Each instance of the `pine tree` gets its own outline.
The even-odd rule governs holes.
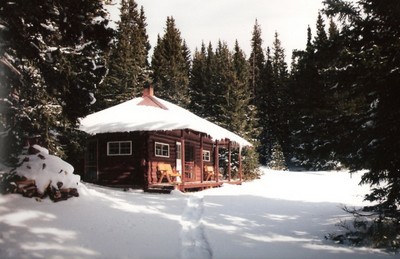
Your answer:
[[[257,140],[259,133],[257,114],[257,109],[255,105],[251,103],[252,99],[251,89],[248,85],[250,76],[250,66],[244,53],[236,40],[233,55],[233,68],[235,75],[235,83],[233,86],[232,92],[229,97],[231,99],[228,106],[227,113],[231,113],[231,123],[230,127],[232,131],[251,141],[254,147],[245,149],[243,155],[244,159],[243,164],[244,175],[246,179],[253,179],[259,177],[259,157],[256,151],[259,144]]]
[[[326,33],[325,26],[325,22],[323,18],[321,13],[318,13],[316,25],[316,35],[313,44],[316,50],[316,52],[322,57],[319,59],[322,62],[326,60],[325,54],[326,55],[328,43],[328,37]]]
[[[226,94],[226,105],[223,110],[229,119],[228,128],[242,136],[247,136],[247,139],[255,139],[258,134],[253,132],[256,128],[253,110],[255,110],[254,105],[250,105],[251,97],[248,86],[250,74],[249,71],[249,66],[244,53],[236,40],[234,51],[232,58],[232,67],[234,74],[234,80],[232,85],[230,85]]]
[[[206,117],[206,110],[208,109],[207,102],[208,83],[207,76],[207,56],[206,47],[203,41],[200,51],[196,49],[193,56],[192,67],[190,71],[190,84],[189,82],[190,101],[189,110],[190,110],[201,117]]]
[[[235,43],[235,47],[233,52],[230,51],[226,43],[219,41],[215,54],[210,43],[207,49],[203,43],[200,52],[196,50],[193,60],[193,65],[191,73],[191,77],[190,90],[192,94],[192,102],[191,106],[199,110],[210,120],[247,139],[254,141],[258,134],[257,129],[256,110],[255,106],[251,104],[251,95],[249,85],[250,72],[249,65],[244,53],[239,46],[238,42]],[[243,167],[246,179],[251,179],[258,176],[258,157],[254,149],[244,151],[244,162]],[[236,169],[238,164],[237,155],[240,150],[236,150],[232,157],[232,167]],[[224,150],[220,150],[221,163],[226,163],[226,154]]]
[[[215,122],[215,120],[218,108],[216,104],[218,100],[218,72],[219,68],[218,66],[216,54],[210,41],[207,48],[206,69],[206,85],[208,86],[208,90],[206,90],[206,107],[209,107],[204,112],[205,118]]]
[[[256,97],[258,101],[256,102],[258,103],[257,107],[259,122],[259,127],[260,131],[258,139],[260,143],[258,148],[258,152],[260,156],[260,164],[267,165],[271,158],[272,142],[271,140],[273,136],[273,129],[274,123],[272,119],[274,118],[275,93],[274,88],[274,78],[272,64],[272,59],[269,47],[267,48],[266,57],[266,61],[262,71],[262,82],[260,90]]]
[[[121,3],[121,19],[118,23],[118,27],[117,36],[108,61],[108,65],[109,71],[105,79],[98,90],[98,100],[96,106],[96,110],[104,109],[135,97],[141,94],[143,86],[149,79],[149,73],[148,54],[150,47],[146,30],[146,18],[142,7],[139,12],[136,2],[133,0],[123,0]]]
[[[4,70],[6,75],[2,81],[2,98],[9,100],[6,107],[5,116],[1,116],[2,131],[9,132],[3,135],[2,143],[7,143],[2,153],[2,159],[8,159],[19,152],[25,138],[39,136],[42,140],[41,144],[46,146],[53,152],[60,155],[63,151],[58,143],[58,136],[68,127],[75,127],[78,118],[87,114],[94,99],[93,94],[95,89],[105,74],[104,59],[104,52],[108,47],[110,39],[110,29],[107,29],[107,21],[102,1],[52,1],[37,0],[33,1],[16,1],[10,2],[4,1],[0,2],[1,60],[10,69]],[[15,146],[14,152],[8,149]]]
[[[233,59],[232,54],[227,46],[226,42],[219,41],[217,47],[215,51],[215,63],[217,70],[216,69],[215,80],[212,85],[213,99],[214,104],[213,111],[213,120],[222,126],[230,129],[231,119],[225,110],[228,106],[231,100],[230,95],[232,92],[232,88],[235,83],[235,72],[233,68]]]
[[[289,150],[289,125],[290,117],[288,108],[291,103],[288,86],[288,74],[287,65],[285,61],[285,52],[279,39],[277,31],[274,38],[272,58],[271,62],[272,66],[273,80],[273,84],[270,90],[271,92],[269,117],[272,137],[272,139],[277,139],[281,146],[285,156],[288,156]]]
[[[314,127],[313,119],[314,106],[315,102],[312,100],[318,101],[318,99],[313,98],[314,94],[313,89],[316,88],[318,72],[315,62],[315,49],[312,40],[311,28],[308,26],[307,33],[307,42],[305,51],[294,51],[293,58],[296,60],[292,66],[290,83],[293,90],[292,119],[290,129],[292,134],[291,138],[292,156],[292,161],[296,166],[300,166],[309,169],[313,167],[314,161],[312,158],[313,145],[315,136],[315,132],[310,128]]]
[[[273,144],[272,151],[272,153],[270,162],[268,163],[268,167],[274,170],[287,170],[286,162],[285,161],[285,157],[282,150],[281,146],[278,141]]]
[[[176,27],[174,17],[167,17],[165,33],[163,37],[158,36],[157,44],[154,50],[151,67],[153,71],[153,80],[157,94],[157,95],[183,107],[187,107],[190,103],[189,92],[189,70],[190,66],[189,51],[185,43],[181,37],[180,31]]]
[[[268,47],[267,54],[267,61],[262,46],[261,29],[256,19],[251,40],[251,45],[252,49],[249,60],[251,77],[250,75],[250,88],[253,95],[251,103],[255,105],[255,109],[257,113],[258,121],[258,134],[257,138],[259,141],[259,145],[257,145],[257,151],[258,151],[261,164],[266,165],[271,158],[271,138],[273,130],[273,123],[270,119],[274,117],[270,114],[272,111],[271,107],[271,102],[274,98],[273,86],[274,78],[273,80],[272,60]]]
[[[257,105],[258,95],[263,92],[261,91],[263,82],[262,79],[262,72],[265,65],[265,59],[264,52],[262,48],[262,44],[263,42],[261,36],[262,31],[260,26],[256,20],[253,31],[251,42],[251,52],[249,60],[251,77],[250,78],[250,84],[251,92],[254,98],[253,103]]]
[[[365,168],[370,170],[363,175],[362,183],[373,185],[372,191],[365,197],[368,200],[376,203],[372,206],[363,208],[376,215],[373,224],[368,225],[368,231],[358,232],[358,234],[369,233],[371,242],[377,246],[384,246],[392,248],[399,248],[400,222],[400,177],[399,173],[400,163],[400,107],[398,86],[400,82],[400,20],[398,15],[400,8],[398,1],[388,0],[384,1],[370,0],[362,0],[355,6],[343,1],[327,1],[326,13],[341,18],[343,30],[340,36],[347,50],[341,53],[336,71],[337,76],[333,86],[337,89],[344,89],[352,105],[342,108],[337,121],[344,126],[335,136],[338,141],[337,151],[345,162],[354,170]]]
[[[334,143],[330,137],[337,126],[334,121],[338,100],[338,95],[331,93],[327,86],[335,75],[332,71],[331,67],[335,67],[336,58],[340,50],[340,46],[336,36],[339,32],[332,20],[330,24],[330,36],[328,39],[325,29],[324,20],[319,12],[317,20],[317,32],[313,42],[310,27],[307,32],[308,38],[305,51],[296,51],[293,56],[296,60],[295,67],[291,72],[291,81],[293,92],[293,110],[295,113],[293,117],[291,126],[292,138],[293,160],[296,164],[309,169],[319,170],[320,169],[332,169],[336,165],[334,154]]]

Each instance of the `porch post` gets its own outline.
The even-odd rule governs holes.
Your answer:
[[[214,161],[214,179],[216,179],[216,182],[219,182],[219,176],[218,178],[219,174],[219,144],[217,139],[215,143]]]
[[[145,157],[144,166],[145,164],[145,169],[147,172],[147,182],[145,187],[148,188],[149,186],[149,184],[153,184],[154,182],[153,176],[152,161],[152,157],[150,157],[150,151],[153,147],[154,149],[154,142],[153,144],[150,140],[150,136],[147,132],[147,134],[145,134]],[[156,177],[155,182],[157,182],[157,174]]]
[[[184,134],[184,130],[181,130],[181,139],[180,137],[181,145],[181,161],[182,165],[181,176],[181,182],[184,183],[185,181],[185,143]]]
[[[200,133],[200,174],[201,182],[205,181],[204,180],[204,175],[203,170],[204,172],[203,154],[203,135],[204,134]]]
[[[239,176],[241,183],[243,179],[242,172],[242,158],[241,154],[242,152],[242,148],[243,147],[239,146],[239,152],[238,156],[239,164]]]
[[[231,150],[232,152],[231,147],[231,142],[229,139],[228,146],[228,165],[227,169],[228,173],[228,180],[230,183],[231,179]]]

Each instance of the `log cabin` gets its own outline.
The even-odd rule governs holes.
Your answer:
[[[241,154],[242,148],[252,146],[249,142],[241,137],[178,106],[155,96],[153,88],[149,86],[144,88],[142,96],[92,114],[80,120],[80,130],[90,134],[85,153],[85,168],[83,178],[86,181],[108,186],[142,188],[146,191],[178,189],[182,191],[201,189],[220,186],[224,183],[240,184],[243,180]],[[232,160],[234,155],[236,164]]]

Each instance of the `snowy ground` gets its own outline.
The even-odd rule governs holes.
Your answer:
[[[0,258],[196,258],[394,258],[395,256],[376,249],[343,246],[324,239],[325,235],[340,230],[334,225],[349,217],[341,208],[343,204],[354,206],[362,205],[362,198],[368,189],[357,185],[361,175],[357,174],[352,176],[345,172],[280,172],[264,169],[265,174],[262,179],[237,186],[227,186],[195,193],[181,193],[175,190],[171,195],[159,194],[150,194],[132,190],[128,192],[86,184],[80,184],[79,191],[81,197],[55,203],[47,199],[41,201],[25,198],[17,194],[0,196]]]

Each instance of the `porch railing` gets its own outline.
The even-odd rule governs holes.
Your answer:
[[[183,178],[184,176],[184,181],[195,181],[196,179],[195,169],[194,162],[185,162],[184,171]]]

